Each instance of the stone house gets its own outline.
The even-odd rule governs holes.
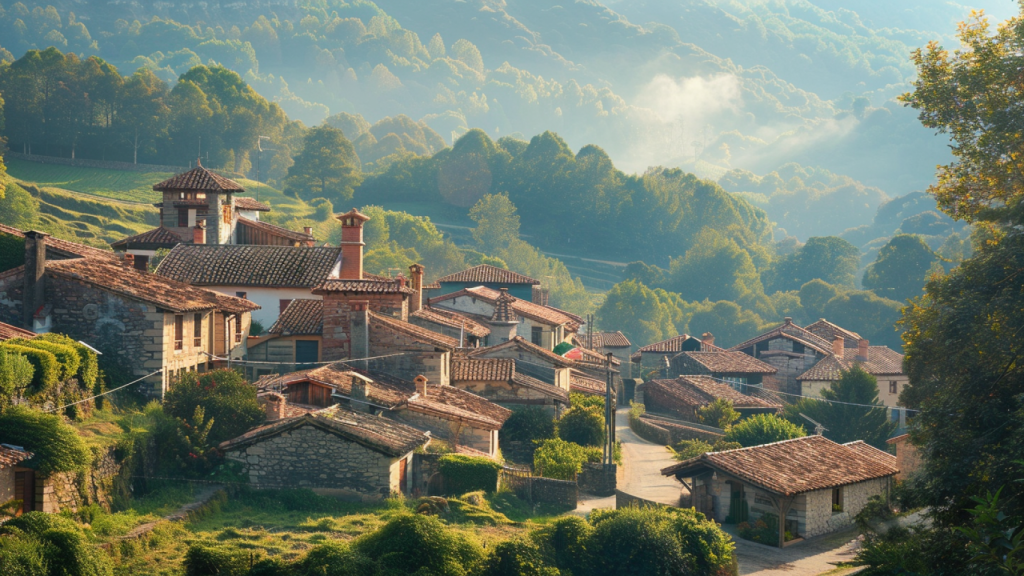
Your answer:
[[[259,306],[246,300],[187,285],[136,269],[130,253],[120,259],[109,253],[94,254],[87,246],[77,258],[67,252],[76,248],[73,243],[57,241],[53,259],[48,248],[50,238],[45,232],[25,232],[25,265],[0,273],[0,320],[32,327],[34,332],[60,332],[90,345],[118,363],[135,376],[145,376],[158,371],[142,384],[142,389],[153,396],[161,397],[175,377],[184,372],[208,369],[220,363],[220,358],[241,359],[245,357],[250,313]]]
[[[832,343],[832,353],[824,358],[808,370],[797,377],[803,397],[821,398],[821,391],[840,379],[842,372],[858,366],[876,378],[878,383],[879,401],[887,407],[897,407],[899,403],[899,395],[909,382],[909,378],[903,371],[903,355],[885,346],[870,346],[867,339],[858,339],[855,347],[849,347],[844,344],[848,341],[840,335],[836,335]]]
[[[474,348],[484,344],[492,332],[489,326],[467,315],[440,308],[426,306],[409,314],[409,322],[419,326],[459,340],[461,348]]]
[[[651,380],[640,385],[643,403],[648,412],[670,415],[686,421],[699,423],[698,410],[720,399],[731,401],[734,409],[744,417],[765,413],[779,413],[783,405],[763,398],[742,393],[729,384],[718,381],[708,376],[700,375],[684,375],[671,380],[667,379]]]
[[[143,271],[158,249],[173,249],[177,244],[214,245],[242,244],[292,246],[312,246],[315,241],[309,227],[302,233],[259,221],[259,212],[270,211],[270,206],[250,198],[237,197],[246,191],[239,183],[210,171],[198,164],[196,168],[154,185],[153,190],[163,193],[163,201],[154,205],[160,209],[160,227],[111,243],[114,251],[122,251],[135,255],[134,264]]]
[[[338,272],[341,262],[341,250],[336,247],[314,247],[231,245],[188,245],[180,244],[170,251],[159,264],[156,273],[167,278],[227,295],[245,298],[259,305],[260,309],[253,313],[253,319],[259,321],[265,329],[270,327],[284,311],[293,299],[322,299],[317,295],[311,294],[311,290]]]
[[[15,499],[22,500],[22,505],[15,515],[35,510],[36,496],[36,484],[34,470],[17,465],[33,457],[32,453],[25,451],[23,447],[6,444],[0,444],[0,505]]]
[[[252,487],[271,489],[305,487],[322,494],[371,500],[385,498],[392,494],[409,493],[412,487],[410,480],[413,452],[430,442],[430,434],[404,424],[375,414],[349,410],[339,406],[333,406],[318,411],[268,422],[218,446],[228,460],[241,464]]]
[[[765,386],[766,380],[769,389],[773,388],[774,376],[779,369],[742,352],[728,351],[704,352],[700,351],[687,351],[670,358],[670,372],[671,376],[682,375],[703,375],[732,383],[737,390],[745,392],[752,387],[760,388]]]
[[[442,294],[448,294],[479,286],[483,286],[492,290],[507,289],[511,296],[525,301],[534,301],[534,286],[539,287],[542,282],[515,272],[490,265],[482,264],[438,279],[437,283]]]
[[[888,439],[886,443],[895,447],[897,466],[900,471],[895,478],[899,481],[904,481],[920,469],[923,465],[923,460],[921,456],[920,451],[910,440],[909,434],[902,434]]]
[[[495,290],[484,286],[476,286],[430,298],[430,307],[447,309],[467,315],[490,327],[491,333],[485,345],[495,345],[519,336],[538,346],[551,350],[561,342],[569,342],[584,322],[582,318],[550,306],[535,303],[525,299],[516,298],[505,288]]]
[[[719,523],[753,522],[771,514],[777,520],[779,547],[804,539],[837,531],[854,524],[854,518],[864,507],[872,496],[887,494],[899,470],[894,456],[859,441],[841,445],[816,435],[758,446],[704,454],[663,469],[662,475],[676,477],[687,490],[683,505],[690,505]],[[787,542],[784,533],[788,533],[794,538]]]
[[[563,409],[569,406],[569,395],[566,390],[533,378],[516,370],[516,360],[509,358],[479,358],[457,357],[452,360],[451,386],[471,392],[499,405],[510,408],[532,406],[540,407],[557,417]]]
[[[473,393],[450,386],[431,384],[421,375],[411,382],[371,371],[358,371],[339,363],[310,370],[261,379],[258,384],[262,390],[279,392],[287,398],[289,404],[323,407],[340,404],[354,410],[378,413],[417,428],[430,431],[435,437],[488,456],[496,456],[498,449],[498,432],[512,412]]]
[[[284,373],[311,368],[322,360],[323,304],[322,300],[306,299],[293,299],[288,303],[286,308],[264,335],[248,338],[248,360],[253,363],[245,366],[250,381],[254,381],[267,374]]]
[[[581,347],[597,352],[601,356],[611,353],[619,363],[622,378],[632,378],[631,366],[632,344],[620,330],[613,332],[603,332],[581,333],[574,335],[574,344]]]
[[[491,346],[473,349],[467,353],[466,357],[474,359],[497,358],[506,358],[516,360],[516,370],[538,380],[555,386],[567,392],[571,389],[570,370],[576,366],[575,362],[554,353],[547,349],[534,344],[520,336],[516,336],[506,342]]]
[[[709,333],[705,333],[704,338],[697,338],[687,334],[683,334],[638,348],[630,357],[632,363],[638,365],[634,367],[633,374],[639,377],[643,376],[657,370],[655,377],[665,378],[670,376],[666,370],[668,361],[682,352],[687,351],[716,352],[724,350],[714,344],[714,337]]]
[[[747,341],[732,347],[729,351],[739,351],[773,366],[777,369],[774,390],[787,394],[801,395],[801,385],[797,378],[813,367],[832,352],[831,342],[793,323],[792,318],[786,317],[783,324]]]

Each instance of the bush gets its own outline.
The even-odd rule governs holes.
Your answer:
[[[183,565],[185,576],[246,576],[254,563],[253,552],[249,550],[244,550],[206,542],[198,542],[190,544],[184,558]]]
[[[33,341],[42,341],[65,345],[73,347],[76,351],[79,357],[79,361],[78,377],[83,387],[87,389],[92,389],[96,384],[99,375],[98,360],[96,353],[86,346],[65,335],[54,333],[48,333],[36,337]]]
[[[682,440],[669,447],[675,459],[683,461],[695,458],[707,452],[716,452],[735,449],[743,447],[739,443],[735,442],[729,442],[722,439],[717,440],[713,445],[702,440],[696,439]]]
[[[0,272],[4,272],[25,264],[25,239],[21,237],[5,233],[0,233]],[[4,183],[0,180],[0,187],[5,187]],[[0,190],[0,196],[4,196],[3,190]]]
[[[530,537],[538,546],[547,564],[552,565],[563,571],[571,571],[584,566],[589,558],[587,544],[593,532],[593,527],[583,518],[571,516],[557,518],[546,526],[531,533]]]
[[[343,542],[327,542],[311,548],[304,557],[296,563],[297,572],[301,574],[329,576],[348,576],[352,574],[368,573],[364,566],[368,564],[367,560],[354,552],[349,545]]]
[[[446,490],[449,494],[457,495],[479,490],[493,492],[497,489],[498,476],[501,465],[493,460],[483,457],[476,457],[457,454],[445,454],[439,460],[439,470],[444,478]]]
[[[734,410],[732,402],[727,399],[719,398],[712,403],[702,407],[696,411],[701,423],[707,425],[725,429],[741,418],[740,414]]]
[[[67,345],[41,340],[30,340],[19,338],[7,340],[7,344],[22,346],[46,351],[52,353],[55,357],[59,366],[59,380],[65,381],[76,376],[79,370],[80,364],[80,360],[78,352],[72,347]]]
[[[214,421],[208,437],[209,443],[215,446],[221,442],[238,436],[264,420],[266,414],[257,401],[255,388],[249,385],[239,373],[232,370],[216,370],[204,373],[188,372],[175,382],[165,397],[164,403],[167,414],[181,421],[193,419],[197,406],[203,406],[205,417]]]
[[[27,395],[44,393],[59,383],[60,367],[56,357],[50,352],[43,350],[4,342],[0,344],[0,348],[15,352],[24,356],[33,366],[33,377],[31,385],[27,391]]]
[[[605,418],[602,412],[603,408],[597,409],[580,406],[576,406],[565,412],[557,424],[558,437],[567,442],[572,442],[584,446],[602,446],[605,441]]]
[[[449,528],[435,517],[423,515],[403,514],[393,518],[375,532],[362,536],[355,541],[353,547],[360,554],[375,561],[389,572],[399,574],[412,574],[417,572],[434,576],[463,576],[473,573],[484,556],[480,545],[465,536]]]
[[[730,442],[737,442],[743,447],[749,447],[802,437],[806,435],[804,428],[772,414],[759,414],[746,419],[731,427],[727,430],[724,439]]]
[[[0,401],[11,398],[20,389],[24,389],[32,382],[34,371],[32,364],[25,356],[12,351],[0,348]]]
[[[3,574],[27,574],[45,576],[107,576],[112,574],[111,563],[108,556],[89,542],[79,525],[67,517],[39,512],[29,512],[4,524],[0,529],[0,567],[4,568]]]
[[[0,418],[0,437],[6,443],[22,446],[35,455],[24,464],[34,468],[44,475],[56,472],[68,472],[82,469],[88,465],[91,460],[91,453],[75,429],[64,422],[61,417],[36,411],[23,406],[13,406],[4,411]]]
[[[554,420],[547,411],[538,407],[529,407],[521,409],[516,409],[506,421],[502,427],[500,437],[502,442],[515,441],[528,442],[553,438],[555,434],[555,425]]]
[[[604,397],[587,394],[572,392],[570,395],[570,406],[573,408],[578,407],[599,409],[603,412],[605,405],[605,401]]]
[[[487,558],[480,573],[481,576],[558,576],[559,572],[557,568],[545,565],[544,560],[537,546],[531,542],[517,537],[497,544]]]
[[[566,480],[574,480],[582,468],[583,463],[590,462],[601,462],[603,454],[601,448],[589,448],[559,439],[551,439],[542,443],[534,453],[534,471],[543,477]]]

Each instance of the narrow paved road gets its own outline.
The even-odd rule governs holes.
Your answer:
[[[618,408],[616,415],[616,436],[622,443],[624,469],[619,486],[620,490],[634,496],[648,500],[673,506],[679,505],[682,486],[675,478],[662,476],[660,470],[676,462],[664,446],[649,442],[636,435],[629,427],[628,408]]]

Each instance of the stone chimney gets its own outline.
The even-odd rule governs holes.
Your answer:
[[[313,231],[312,227],[309,227],[307,226],[303,228],[305,234],[311,236],[312,236]]]
[[[33,319],[36,311],[45,305],[45,283],[46,245],[48,234],[38,231],[28,231],[25,235],[25,270],[22,299],[23,303],[23,323],[26,328],[33,329]]]
[[[363,248],[365,244],[363,240],[363,226],[370,218],[354,208],[348,212],[334,217],[342,223],[342,235],[340,244],[342,252],[342,262],[339,274],[339,279],[346,280],[363,280]]]
[[[421,374],[417,376],[414,380],[416,391],[416,393],[420,395],[420,397],[427,397],[427,389],[428,379]]]
[[[366,370],[368,362],[358,360],[369,357],[368,339],[369,335],[368,321],[369,317],[369,313],[368,308],[369,302],[364,300],[354,300],[350,302],[350,324],[349,328],[350,336],[350,352],[349,357],[353,359],[353,364]]]
[[[702,333],[701,342],[706,346],[713,346],[715,341],[714,335],[709,332]]]
[[[832,345],[832,351],[835,356],[840,359],[844,358],[845,339],[840,335],[836,335],[833,340]]]
[[[866,339],[860,339],[858,342],[858,346],[857,359],[860,361],[865,362],[869,360],[869,341]]]
[[[265,405],[266,419],[269,422],[273,422],[284,418],[286,403],[285,397],[281,394],[273,392],[266,395],[266,401]]]
[[[419,264],[412,264],[409,268],[412,282],[411,286],[414,292],[413,296],[410,300],[409,309],[410,313],[416,312],[422,308],[423,279],[425,268]]]
[[[368,389],[369,383],[366,379],[359,375],[353,373],[350,397],[351,399],[350,406],[352,410],[362,412],[370,412],[373,408],[367,403],[368,395]]]
[[[396,279],[395,279],[399,285],[400,289],[404,289],[405,288],[407,279],[400,272]]]
[[[121,262],[122,266],[127,269],[131,269],[135,268],[135,259],[133,254],[127,252],[122,255]]]
[[[198,221],[193,229],[193,244],[198,245],[202,245],[206,243],[206,233],[205,226],[203,221]]]

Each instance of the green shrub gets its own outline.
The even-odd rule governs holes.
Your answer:
[[[759,414],[743,420],[727,430],[724,439],[730,442],[737,442],[744,447],[749,447],[802,437],[806,435],[805,429],[773,414]]]
[[[0,348],[0,400],[10,398],[20,389],[24,389],[32,382],[34,371],[32,364],[26,357],[13,351]]]
[[[63,516],[38,512],[31,512],[6,522],[0,529],[0,541],[21,540],[19,544],[0,545],[0,567],[4,568],[3,574],[18,574],[13,570],[7,570],[7,553],[11,551],[13,567],[22,566],[28,569],[21,574],[38,574],[50,576],[108,576],[113,573],[109,557],[101,550],[90,543],[80,527],[72,520]],[[43,571],[38,571],[40,564],[45,567]]]
[[[483,557],[483,552],[479,544],[464,535],[449,528],[434,516],[403,514],[393,518],[376,531],[358,538],[353,545],[355,551],[368,558],[372,559],[388,572],[396,574],[429,574],[433,576],[463,576],[473,573]]]
[[[567,442],[572,442],[584,446],[602,446],[605,441],[605,418],[603,412],[603,408],[599,409],[581,406],[577,406],[566,411],[557,423],[557,429],[558,437]]]
[[[80,364],[80,360],[78,352],[71,346],[37,339],[30,340],[19,338],[7,340],[8,344],[23,346],[47,351],[53,354],[57,359],[59,366],[59,380],[65,381],[76,376],[79,370]]]
[[[528,442],[549,439],[555,436],[555,423],[548,411],[538,407],[533,406],[525,408],[516,409],[503,425],[500,437],[502,443],[515,441]]]
[[[500,464],[488,458],[470,456],[458,454],[445,454],[439,458],[439,470],[444,478],[446,491],[450,494],[457,495],[479,490],[490,492],[496,491]]]
[[[52,333],[48,333],[36,337],[34,341],[43,341],[70,346],[74,348],[78,354],[80,362],[78,373],[78,377],[83,387],[87,389],[92,389],[96,385],[99,373],[98,360],[97,354],[88,347],[63,334]]]
[[[232,370],[215,370],[205,373],[189,372],[183,375],[174,383],[165,397],[164,404],[167,414],[181,421],[186,421],[194,417],[196,406],[203,406],[205,417],[214,421],[207,440],[214,446],[224,441],[238,436],[264,420],[266,414],[257,401],[255,388],[249,385],[239,373]]]
[[[515,538],[498,543],[485,560],[479,576],[558,576],[559,572],[557,568],[546,565],[538,547],[532,542],[519,538]]]
[[[64,422],[61,417],[36,411],[23,406],[12,406],[4,411],[0,418],[0,436],[4,442],[20,446],[33,453],[33,457],[26,462],[27,466],[35,468],[45,475],[55,472],[66,472],[83,469],[91,460],[91,453],[75,429]]]
[[[708,452],[717,452],[735,449],[743,447],[739,443],[726,441],[722,439],[717,440],[713,445],[705,441],[698,439],[691,439],[687,440],[682,440],[669,448],[672,453],[674,458],[682,461],[697,457]]]
[[[370,572],[366,568],[369,562],[351,549],[349,545],[343,542],[332,541],[320,544],[309,550],[305,556],[296,563],[295,567],[297,573],[305,575],[340,576],[348,576],[352,574],[364,574]]]
[[[726,429],[739,419],[741,415],[733,408],[733,403],[727,399],[717,398],[714,402],[698,409],[697,414],[702,424]]]
[[[185,576],[246,576],[255,561],[252,550],[233,548],[207,542],[198,542],[190,544],[184,558],[183,565]]]
[[[593,527],[583,518],[571,516],[557,518],[543,528],[533,531],[530,535],[531,539],[537,544],[543,555],[547,564],[554,566],[560,570],[570,572],[586,565],[588,558],[588,541],[593,532]]]
[[[582,465],[587,462],[600,462],[602,458],[602,449],[586,447],[559,439],[551,439],[542,443],[534,453],[534,469],[537,474],[549,478],[567,480],[574,480],[576,476],[582,469]]]
[[[9,574],[13,576],[49,576],[46,558],[45,545],[39,539],[12,534],[8,536],[0,537],[0,569],[5,575]]]
[[[605,397],[573,392],[570,395],[570,407],[574,408],[578,407],[599,409],[603,413],[605,406]]]
[[[22,355],[33,365],[33,380],[26,394],[30,395],[43,393],[59,383],[60,368],[57,358],[50,352],[43,350],[4,342],[0,344],[0,349],[6,349]]]

